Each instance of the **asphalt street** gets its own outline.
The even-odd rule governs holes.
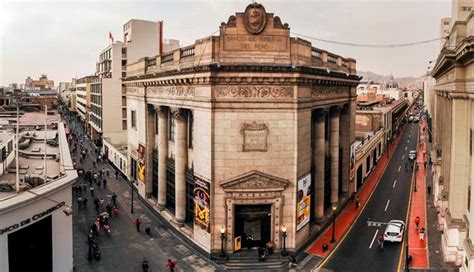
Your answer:
[[[107,234],[101,229],[96,239],[102,254],[101,260],[88,261],[88,250],[87,235],[93,222],[97,216],[88,183],[86,190],[82,195],[88,198],[87,208],[79,208],[75,200],[73,206],[75,211],[73,216],[74,254],[74,263],[75,271],[141,271],[141,261],[145,257],[149,260],[151,269],[148,271],[166,271],[165,266],[167,259],[177,260],[176,271],[211,271],[218,270],[210,261],[184,242],[181,238],[177,236],[163,224],[163,222],[144,206],[136,195],[134,203],[134,215],[130,211],[131,191],[128,183],[121,178],[115,179],[113,175],[114,171],[109,163],[99,163],[98,169],[109,169],[110,177],[106,177],[108,181],[106,189],[94,185],[95,189],[94,195],[107,200],[110,193],[115,191],[118,196],[119,215],[110,217],[111,233]],[[79,162],[79,148],[73,155],[76,159],[77,167],[82,167],[86,170],[93,169],[92,163],[96,155],[92,152],[88,153],[83,163]],[[141,232],[137,232],[132,222],[138,216],[142,221]],[[82,133],[82,129],[73,125],[72,130],[75,134]],[[89,150],[93,149],[92,143],[87,139],[83,138],[86,145]],[[147,235],[144,230],[146,226],[151,228],[151,235]],[[84,182],[80,176],[79,183]],[[75,192],[72,199],[76,199]]]
[[[409,162],[408,155],[409,151],[416,149],[418,133],[418,123],[408,123],[403,132],[399,137],[402,137],[383,174],[379,183],[372,196],[352,228],[348,234],[338,247],[322,266],[322,268],[329,269],[337,272],[342,271],[397,271],[402,247],[402,243],[385,243],[384,250],[378,249],[377,236],[384,233],[385,229],[385,225],[378,227],[374,227],[368,226],[367,221],[387,222],[391,220],[406,220],[407,213],[409,202],[409,197],[413,171],[411,167],[405,171],[405,163]]]

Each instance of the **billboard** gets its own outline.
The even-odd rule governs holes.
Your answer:
[[[208,232],[210,232],[210,200],[209,194],[210,190],[210,183],[197,177],[195,177],[195,183],[193,193],[194,191],[194,223],[204,229]]]
[[[311,196],[311,174],[308,175],[299,180],[297,188],[298,189],[297,194],[297,231],[303,227],[309,222],[310,218]]]

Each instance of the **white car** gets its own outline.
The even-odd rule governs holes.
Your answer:
[[[405,228],[405,224],[404,221],[398,220],[391,220],[387,225],[384,235],[384,241],[391,242],[402,242]]]
[[[415,150],[411,150],[408,155],[408,158],[411,160],[415,160],[417,156],[416,152]]]

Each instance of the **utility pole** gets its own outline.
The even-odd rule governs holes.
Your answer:
[[[44,181],[47,182],[47,145],[47,105],[45,105],[45,115],[44,132],[44,168],[43,166],[44,172]]]
[[[17,97],[17,107],[16,126],[16,148],[15,152],[16,170],[16,193],[18,193],[20,192],[19,179],[19,97]]]

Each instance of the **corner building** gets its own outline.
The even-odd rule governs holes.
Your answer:
[[[245,236],[253,235],[252,246],[262,246],[270,240],[274,241],[278,249],[282,249],[282,227],[287,229],[286,246],[289,251],[296,251],[303,247],[310,237],[311,230],[326,220],[332,203],[339,203],[343,195],[350,194],[350,145],[354,140],[356,87],[360,79],[356,74],[356,62],[314,47],[307,41],[290,36],[290,27],[259,4],[250,4],[243,13],[237,13],[221,24],[219,35],[200,39],[193,44],[162,55],[144,58],[127,66],[126,90],[129,121],[128,146],[132,180],[136,179],[140,194],[153,204],[165,218],[208,254],[219,252],[221,247],[221,228],[225,237],[224,249],[230,254],[238,250],[237,239],[241,241],[242,249],[246,247]]]

